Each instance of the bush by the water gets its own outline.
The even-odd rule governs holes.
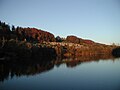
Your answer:
[[[20,60],[25,60],[23,59],[28,60],[32,59],[37,60],[46,59],[50,58],[48,59],[55,58],[56,56],[56,52],[54,48],[48,47],[43,47],[39,45],[39,46],[28,42],[22,41],[17,41],[17,42],[14,40],[9,40],[5,42],[4,45],[5,46],[0,46],[1,47],[0,50],[0,59],[7,60],[17,60],[15,59]],[[1,41],[0,43],[2,43]]]
[[[113,48],[112,55],[116,57],[120,57],[120,47],[118,47],[114,49]]]

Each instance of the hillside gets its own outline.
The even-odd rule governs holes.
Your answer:
[[[72,35],[68,36],[63,40],[62,39],[62,38],[58,36],[55,38],[55,36],[51,33],[40,29],[34,28],[28,28],[30,27],[26,28],[24,28],[17,26],[15,29],[15,26],[10,27],[9,25],[4,22],[1,22],[0,20],[0,39],[3,39],[3,37],[8,40],[12,39],[16,39],[20,41],[25,41],[34,43],[33,42],[41,43],[45,41],[46,42],[53,42],[57,41],[55,42],[60,42],[64,41],[70,43],[74,43],[81,44],[85,43],[86,44],[95,44],[95,42],[91,40],[88,40],[80,38],[77,37]]]
[[[28,61],[26,60],[32,60],[30,59],[39,60],[43,59],[47,60],[48,57],[51,60],[57,56],[58,57],[72,57],[91,56],[96,56],[105,54],[110,55],[115,55],[119,56],[120,53],[118,53],[119,50],[113,50],[119,46],[111,45],[107,45],[99,43],[93,42],[95,41],[83,39],[72,35],[65,37],[67,38],[62,38],[59,36],[55,37],[52,33],[39,29],[33,28],[25,28],[12,26],[12,28],[7,24],[3,23],[5,22],[0,22],[0,60],[13,60],[20,59]],[[115,52],[117,51],[117,53]]]
[[[4,38],[3,37],[8,40],[12,39],[16,39],[20,41],[25,41],[23,40],[30,42],[41,42],[46,41],[47,42],[51,42],[55,41],[55,38],[53,34],[46,31],[40,30],[42,29],[31,28],[27,27],[29,28],[23,28],[18,26],[16,29],[15,26],[14,27],[13,25],[11,30],[10,27],[7,23],[6,25],[5,22],[0,22],[0,39]]]

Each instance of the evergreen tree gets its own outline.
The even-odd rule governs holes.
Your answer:
[[[12,26],[12,30],[14,33],[15,29],[14,25],[12,25]]]

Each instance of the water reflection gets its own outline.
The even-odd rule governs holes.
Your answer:
[[[61,65],[59,64],[66,63],[66,66],[69,67],[73,67],[71,68],[78,66],[76,65],[80,65],[82,63],[94,61],[97,62],[102,59],[102,60],[106,60],[110,59],[114,61],[115,59],[112,55],[106,54],[97,54],[95,55],[87,56],[83,56],[76,58],[72,57],[74,58],[65,58],[61,60],[57,59],[55,62],[55,65],[56,63],[58,67],[59,66]]]
[[[51,70],[54,66],[54,64],[50,61],[43,62],[43,61],[39,63],[38,62],[36,63],[21,63],[23,62],[15,63],[1,63],[0,66],[0,81],[4,81],[6,79],[12,78],[11,79],[15,76],[19,77],[24,75],[29,76],[29,75],[33,75],[47,71]]]
[[[52,60],[48,61],[50,60],[45,61],[47,60],[42,60],[39,62],[27,62],[29,63],[25,62],[1,62],[0,65],[0,82],[3,82],[5,80],[11,79],[15,76],[18,77],[22,76],[26,76],[38,74],[51,70],[55,67],[53,66],[58,66],[58,68],[61,64],[65,63],[67,67],[72,67],[72,68],[77,66],[78,65],[82,64],[80,63],[95,61],[100,61],[98,60],[102,59],[106,60],[111,58],[111,60],[115,60],[114,59],[111,55],[96,55],[92,56],[86,56],[88,57],[82,56],[78,58],[71,58],[67,59],[69,58],[63,59],[57,58],[56,60]]]

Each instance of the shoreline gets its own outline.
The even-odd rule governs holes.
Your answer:
[[[63,42],[62,43],[56,42],[50,42],[38,43],[34,43],[34,44],[29,42],[23,41],[17,41],[16,43],[16,41],[12,39],[13,40],[9,40],[4,43],[4,47],[0,48],[0,61],[12,61],[10,60],[17,61],[15,60],[23,59],[23,61],[27,61],[31,60],[31,59],[40,61],[41,59],[45,59],[49,58],[50,60],[52,59],[56,59],[56,57],[67,57],[65,58],[75,57],[75,58],[83,56],[85,57],[89,56],[102,55],[106,54],[107,55],[112,55],[113,54],[115,57],[115,55],[117,53],[112,54],[114,53],[113,52],[114,49],[114,52],[117,47],[108,45],[102,46],[104,45],[83,45],[71,43],[67,43]]]

